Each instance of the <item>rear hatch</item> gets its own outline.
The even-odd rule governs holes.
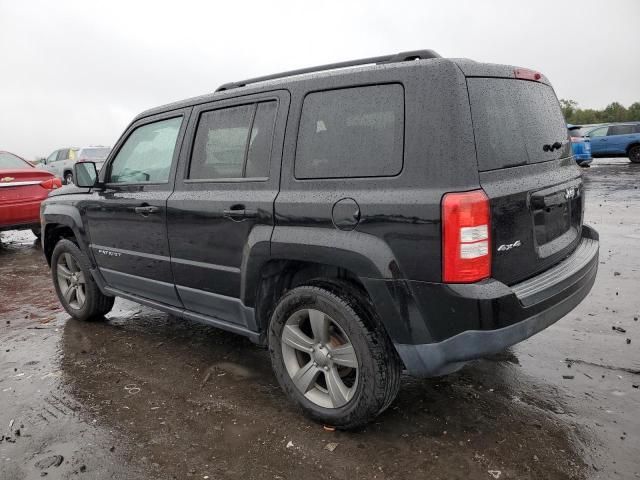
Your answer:
[[[553,89],[543,81],[488,77],[467,77],[467,81],[475,139],[480,182],[490,200],[492,233],[492,277],[510,285],[524,280],[554,265],[570,254],[578,244],[581,236],[583,208],[583,186],[579,170],[572,159],[566,124]]]

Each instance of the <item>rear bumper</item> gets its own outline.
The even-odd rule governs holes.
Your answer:
[[[42,199],[39,200],[0,205],[0,231],[16,229],[27,229],[40,224],[40,206]]]
[[[583,300],[592,287],[597,273],[599,248],[597,232],[584,225],[581,242],[571,255],[550,269],[528,280],[510,287],[491,279],[473,284],[439,284],[394,280],[369,280],[364,283],[375,300],[376,307],[409,374],[420,377],[437,376],[455,371],[467,362],[497,352],[526,339],[549,326],[567,314]]]

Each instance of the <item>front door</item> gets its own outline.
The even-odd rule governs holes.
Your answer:
[[[284,130],[289,101],[289,93],[282,91],[216,102],[194,108],[188,130],[185,151],[180,163],[176,180],[176,187],[168,202],[168,231],[176,289],[186,309],[216,319],[254,329],[252,311],[244,306],[241,291],[241,271],[247,258],[267,256],[270,250],[270,239],[274,224],[273,205],[278,192]]]
[[[609,140],[607,136],[607,132],[610,127],[604,126],[591,131],[588,135],[591,141],[591,148],[592,156],[604,155],[608,153],[610,149],[608,144]]]
[[[105,190],[94,192],[94,200],[87,206],[86,216],[88,220],[92,252],[100,271],[108,286],[123,292],[174,306],[181,306],[174,287],[171,269],[166,227],[166,209],[167,199],[173,190],[176,165],[189,111],[181,110],[143,119],[130,127],[116,147],[100,177],[105,183]]]

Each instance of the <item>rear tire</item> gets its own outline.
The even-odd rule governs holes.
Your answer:
[[[640,145],[635,145],[629,149],[628,156],[629,160],[633,163],[640,163]]]
[[[386,409],[396,397],[400,385],[401,364],[394,347],[381,326],[355,292],[349,289],[336,290],[310,285],[294,288],[282,297],[272,315],[268,333],[269,348],[274,372],[280,385],[290,399],[299,406],[310,419],[323,424],[345,429],[354,428],[365,424]]]
[[[78,247],[75,243],[67,239],[62,239],[56,245],[53,251],[51,261],[51,271],[55,290],[62,305],[71,316],[80,320],[89,320],[101,318],[111,310],[115,301],[114,297],[105,295],[100,291],[91,274],[89,259]]]

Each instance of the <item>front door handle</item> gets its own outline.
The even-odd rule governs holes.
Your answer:
[[[135,207],[135,212],[143,216],[147,216],[150,214],[156,213],[159,211],[159,207],[153,206],[142,206],[138,207]]]

